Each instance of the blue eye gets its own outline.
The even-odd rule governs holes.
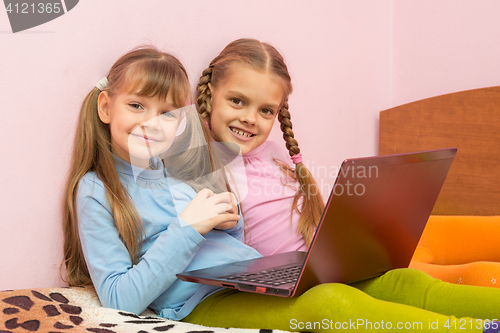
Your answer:
[[[166,112],[161,113],[162,116],[168,118],[177,118],[176,114],[174,113],[176,112],[170,111]]]

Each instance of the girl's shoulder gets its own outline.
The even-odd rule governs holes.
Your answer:
[[[104,184],[103,183],[98,176],[96,172],[92,171],[89,171],[81,178],[79,182],[79,186],[83,186],[93,184],[99,185],[100,187],[104,188]]]
[[[98,176],[94,171],[89,171],[81,178],[78,184],[78,197],[90,196],[91,197],[102,197],[105,193],[105,188],[104,184]]]

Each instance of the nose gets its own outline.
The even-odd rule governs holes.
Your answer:
[[[258,110],[256,110],[248,108],[249,109],[242,110],[242,112],[240,116],[240,120],[243,124],[244,123],[251,125],[255,125],[256,121],[256,118]]]
[[[153,112],[147,112],[144,116],[140,125],[140,127],[145,128],[154,129],[158,129],[160,126],[160,116],[157,114]]]

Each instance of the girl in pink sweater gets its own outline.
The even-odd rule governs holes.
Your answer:
[[[282,57],[275,48],[267,44],[248,39],[242,39],[230,43],[202,74],[197,90],[198,94],[197,102],[201,116],[207,121],[215,139],[220,142],[229,142],[239,146],[244,160],[248,187],[248,192],[241,202],[242,213],[247,224],[246,242],[264,255],[299,250],[305,251],[310,244],[314,230],[318,224],[324,208],[324,204],[314,179],[309,171],[303,163],[298,144],[294,137],[288,104],[288,97],[292,90],[291,80]],[[280,123],[288,154],[284,148],[273,142],[267,140],[276,117]]]
[[[245,190],[239,196],[243,216],[249,228],[245,241],[264,255],[295,250],[306,250],[322,213],[324,205],[312,176],[302,162],[298,143],[294,138],[287,101],[292,89],[291,80],[282,57],[273,46],[251,39],[242,39],[230,43],[210,64],[199,80],[197,102],[198,110],[209,126],[215,139],[220,142],[236,144],[243,155],[244,167],[232,177]],[[499,328],[499,324],[490,325],[486,319],[496,319],[500,305],[500,289],[485,288],[457,285],[441,282],[420,271],[409,269],[391,270],[380,277],[350,285],[331,283],[316,286],[298,297],[284,298],[227,289],[214,294],[202,301],[184,321],[212,326],[280,329],[288,331],[324,332],[335,329],[349,329],[349,324],[361,319],[384,324],[384,328],[401,328],[404,323],[420,323],[428,329],[429,323],[440,322],[435,332],[460,331],[449,324],[454,322],[467,323],[468,332]],[[276,118],[280,123],[288,153],[276,143],[266,141]],[[333,326],[316,326],[327,318]],[[371,326],[352,328],[361,331],[372,331]],[[422,331],[423,327],[404,327],[410,331]]]

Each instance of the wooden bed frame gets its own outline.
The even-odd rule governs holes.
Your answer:
[[[457,154],[433,211],[432,215],[468,215],[483,216],[500,215],[500,86],[491,87],[453,93],[417,101],[380,112],[379,143],[379,154],[383,155],[451,147],[458,147]]]

